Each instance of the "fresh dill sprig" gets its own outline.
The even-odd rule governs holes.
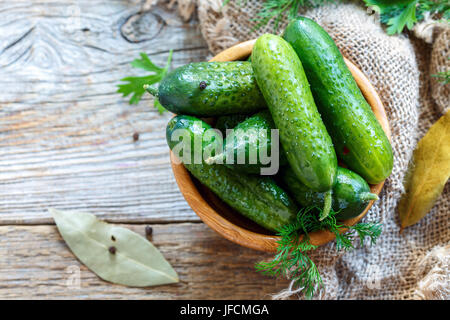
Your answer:
[[[275,30],[278,30],[280,22],[285,14],[289,20],[295,19],[298,15],[299,9],[302,7],[316,7],[325,3],[330,2],[336,2],[336,0],[267,0],[263,2],[263,7],[257,14],[258,18],[254,19],[257,23],[254,28],[256,30],[267,24],[273,20],[273,25]]]
[[[255,265],[255,269],[264,274],[277,277],[281,276],[294,280],[294,288],[301,288],[305,296],[309,299],[313,297],[315,293],[323,288],[323,282],[318,269],[314,262],[308,257],[308,252],[317,248],[317,246],[310,243],[309,233],[321,230],[327,230],[333,233],[336,237],[336,250],[349,250],[354,248],[353,241],[356,235],[359,238],[361,245],[364,245],[365,239],[369,238],[371,244],[374,245],[381,232],[381,224],[377,223],[360,223],[356,225],[348,227],[339,223],[336,219],[336,213],[332,209],[329,216],[322,220],[319,220],[319,209],[311,207],[301,209],[298,213],[295,221],[290,224],[283,227],[276,233],[282,238],[278,242],[277,252],[274,258],[268,262],[260,262]]]

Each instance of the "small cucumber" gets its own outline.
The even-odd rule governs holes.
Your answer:
[[[203,163],[197,164],[191,163],[184,163],[187,170],[203,184],[207,187],[226,203],[248,218],[265,228],[272,231],[276,231],[283,226],[290,223],[295,219],[298,209],[295,203],[286,192],[279,187],[272,178],[241,174],[222,165],[210,165]],[[191,150],[189,155],[191,159],[196,159],[194,141],[203,141],[203,150],[215,149],[213,139],[208,139],[205,134],[211,127],[205,122],[193,116],[180,116],[173,117],[169,122],[166,131],[166,138],[170,149],[174,149],[180,142],[183,146],[183,150]],[[179,143],[175,136],[176,129],[182,129],[186,134]],[[186,158],[181,153],[179,157]]]
[[[273,151],[271,129],[275,129],[275,125],[268,110],[264,110],[256,114],[237,124],[228,134],[223,144],[224,148],[224,152],[206,160],[207,163],[223,163],[229,168],[248,173],[257,174],[262,173],[260,168],[269,167],[277,168],[271,174],[276,174],[280,165],[284,165],[287,161],[283,150],[277,144],[278,152],[278,167],[273,163],[261,163],[260,153],[267,157],[271,157]],[[228,158],[231,154],[233,159],[232,164]],[[252,159],[249,158],[252,153]]]
[[[336,153],[348,167],[362,176],[368,182],[374,184],[381,182],[390,175],[393,165],[393,155],[391,146],[388,139],[346,65],[340,52],[333,40],[322,27],[312,20],[304,17],[300,17],[289,24],[283,34],[284,39],[292,45],[299,57],[305,70],[315,100],[336,149]]]
[[[336,184],[334,186],[332,192],[332,207],[334,211],[339,213],[335,216],[340,220],[344,220],[356,217],[361,214],[371,200],[377,200],[378,196],[370,192],[370,188],[366,181],[359,175],[345,168],[338,167],[337,172]],[[296,179],[291,168],[286,167],[281,174],[281,178],[286,188],[294,198],[302,205],[306,207],[312,206],[323,207],[324,203],[324,193],[314,192]]]
[[[314,191],[323,192],[331,189],[335,182],[337,166],[337,160],[331,139],[322,121],[313,99],[306,76],[299,58],[291,46],[279,36],[265,34],[257,39],[252,52],[252,65],[258,85],[264,96],[276,126],[279,130],[280,140],[287,157],[289,163],[298,179]]]
[[[237,61],[235,62],[206,62],[192,63],[179,67],[168,74],[160,83],[158,89],[148,87],[147,91],[156,96],[161,104],[168,110],[177,114],[185,114],[203,117],[208,117],[232,114],[249,114],[265,107],[265,101],[256,83],[250,62]]]

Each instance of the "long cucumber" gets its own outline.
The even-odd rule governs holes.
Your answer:
[[[290,43],[298,55],[304,67],[313,95],[328,131],[333,140],[337,155],[348,167],[362,176],[368,182],[374,184],[381,182],[390,175],[393,165],[393,155],[390,143],[386,135],[347,67],[341,54],[333,40],[323,28],[311,19],[300,17],[289,24],[285,30],[283,36],[286,41]]]
[[[257,39],[252,52],[252,65],[258,85],[263,94],[276,126],[279,130],[280,140],[288,161],[296,176],[301,182],[313,190],[319,192],[327,192],[327,200],[323,211],[325,216],[331,204],[331,190],[335,182],[337,169],[337,160],[331,139],[327,131],[315,104],[307,79],[300,60],[292,47],[281,37],[269,34],[265,34]]]

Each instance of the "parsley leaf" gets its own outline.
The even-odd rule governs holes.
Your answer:
[[[416,14],[416,8],[417,0],[407,5],[404,9],[399,15],[392,18],[388,20],[387,25],[389,26],[387,29],[387,33],[390,35],[397,33],[401,33],[406,25],[407,29],[411,29],[416,21],[417,23]]]
[[[149,58],[145,53],[140,53],[141,59],[136,59],[131,62],[131,64],[134,68],[138,68],[158,73],[164,70],[163,69],[163,68],[158,67],[153,64]]]
[[[425,13],[434,14],[436,13],[441,14],[444,20],[448,20],[450,17],[450,3],[446,0],[398,0],[394,1],[384,0],[363,0],[367,6],[371,6],[377,9],[380,14],[380,21],[388,26],[387,33],[391,35],[402,32],[406,26],[408,29],[412,29],[415,23],[424,19]]]
[[[364,0],[367,6],[371,6],[377,8],[380,14],[380,18],[381,22],[387,24],[387,33],[391,35],[402,32],[406,25],[410,30],[417,20],[416,15],[416,10],[417,4],[419,0],[399,0],[395,1],[375,0]]]
[[[119,84],[117,92],[122,93],[124,97],[125,97],[131,94],[132,95],[129,101],[130,104],[137,104],[140,100],[142,96],[146,91],[144,88],[144,85],[153,85],[161,81],[167,73],[169,69],[172,58],[173,51],[171,49],[169,53],[168,59],[164,68],[159,67],[153,64],[146,53],[140,53],[140,59],[135,59],[130,63],[132,67],[141,69],[154,73],[148,76],[136,77],[127,77],[120,80],[129,83],[123,84]],[[166,111],[156,98],[154,100],[154,106],[158,111],[161,115],[165,111]]]

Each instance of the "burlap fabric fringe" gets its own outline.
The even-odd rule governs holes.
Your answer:
[[[404,190],[403,181],[414,148],[418,140],[449,106],[449,95],[450,85],[444,85],[429,75],[450,69],[449,50],[450,30],[428,19],[415,27],[413,35],[388,36],[376,17],[368,14],[367,9],[355,4],[328,5],[308,10],[302,13],[315,20],[324,27],[336,42],[342,53],[362,70],[380,94],[387,112],[392,132],[392,143],[395,161],[392,174],[387,181],[381,195],[381,200],[377,202],[365,217],[365,221],[382,221],[383,232],[376,246],[360,248],[346,253],[336,253],[334,242],[324,246],[315,251],[312,255],[320,270],[326,287],[318,298],[328,299],[450,299],[450,281],[449,267],[450,247],[449,217],[450,203],[450,188],[448,183],[443,194],[429,214],[416,225],[406,229],[400,235],[398,222],[397,203]],[[247,0],[243,6],[237,5],[238,1],[231,1],[229,5],[222,7],[222,0],[196,0],[201,31],[210,49],[214,54],[238,42],[254,38],[265,32],[277,33],[271,24],[254,32],[252,19],[261,8],[261,0]],[[301,298],[301,292],[290,287],[273,296],[279,300],[296,295]],[[279,30],[283,30],[287,20],[283,20]],[[187,3],[192,4],[194,0],[178,0]]]

